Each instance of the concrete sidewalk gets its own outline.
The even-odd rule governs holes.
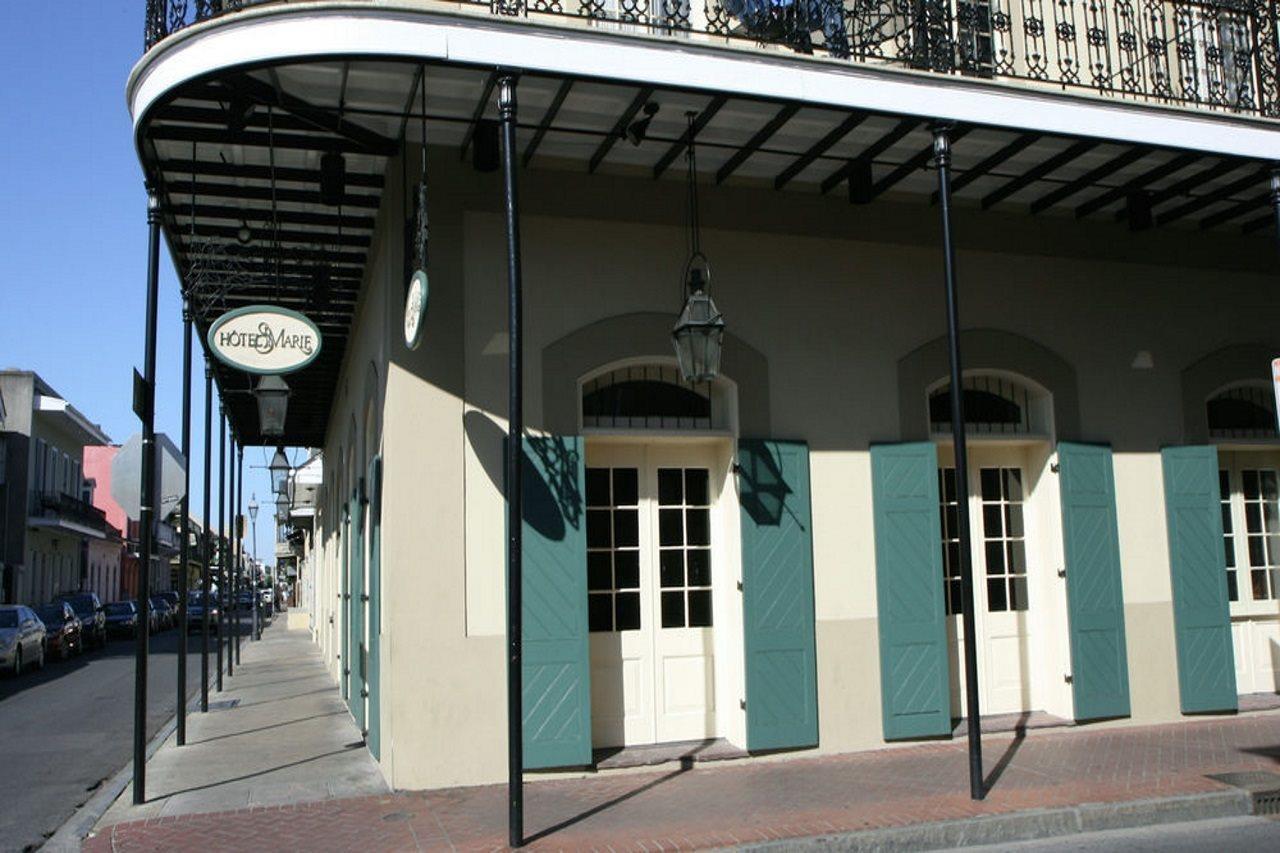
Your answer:
[[[241,639],[242,664],[236,667],[234,677],[225,678],[222,693],[211,691],[209,713],[189,713],[186,746],[178,747],[172,734],[147,764],[147,804],[133,807],[131,785],[96,824],[95,834],[116,823],[358,796],[389,791],[306,630],[288,630],[283,615],[266,628],[260,641]]]
[[[974,803],[967,795],[967,757],[963,741],[939,742],[840,756],[683,765],[532,782],[526,785],[526,832],[531,848],[641,850],[735,846],[783,848],[926,849],[1062,835],[1081,831],[1249,814],[1250,795],[1210,775],[1244,772],[1256,784],[1280,790],[1280,713],[1261,712],[1154,727],[1038,730],[985,737],[988,799]],[[304,633],[275,630],[251,652],[227,695],[244,700],[238,708],[210,713],[194,725],[189,748],[165,747],[152,763],[154,801],[139,809],[131,808],[127,791],[84,846],[93,852],[191,849],[345,851],[494,849],[506,846],[506,794],[503,786],[387,794],[340,703]]]

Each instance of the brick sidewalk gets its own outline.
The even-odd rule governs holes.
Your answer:
[[[984,740],[990,795],[980,804],[967,797],[967,756],[963,742],[936,743],[841,756],[707,766],[664,772],[619,773],[584,779],[539,781],[526,785],[526,829],[536,849],[604,848],[646,851],[703,847],[887,827],[1085,803],[1133,801],[1226,790],[1205,774],[1244,770],[1280,770],[1280,714],[1262,713],[1163,726],[1122,729],[1032,732],[1026,736],[987,736]],[[88,851],[209,849],[224,850],[388,851],[438,849],[493,849],[505,846],[505,787],[488,786],[368,797],[116,824],[85,842]]]

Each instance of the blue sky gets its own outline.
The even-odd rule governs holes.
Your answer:
[[[0,6],[0,113],[4,118],[0,146],[0,366],[34,370],[83,413],[121,444],[141,426],[130,407],[132,371],[143,359],[146,257],[145,195],[124,94],[128,73],[141,54],[144,0],[76,0],[56,3],[4,1]],[[157,429],[180,443],[182,336],[179,290],[172,263],[162,245],[157,362]],[[203,373],[198,368],[193,394],[192,511],[202,517],[201,493]],[[270,507],[258,515],[257,552],[270,561],[275,531]],[[268,473],[248,469],[244,490],[245,502],[255,491],[261,504],[270,504]],[[244,464],[265,465],[261,448],[247,448]]]

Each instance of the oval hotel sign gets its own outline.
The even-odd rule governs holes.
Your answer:
[[[256,374],[285,374],[303,368],[318,356],[321,346],[321,333],[312,321],[298,312],[270,305],[255,305],[232,310],[220,316],[210,327],[207,338],[210,349],[219,360],[232,367]]]

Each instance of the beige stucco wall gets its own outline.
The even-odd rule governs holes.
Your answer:
[[[505,255],[498,175],[479,175],[445,150],[431,160],[431,294],[424,345],[412,354],[400,343],[402,289],[400,165],[391,165],[376,247],[335,400],[326,453],[326,489],[351,490],[335,460],[344,459],[349,422],[357,420],[369,363],[385,381],[380,442],[385,461],[383,541],[383,767],[394,786],[408,788],[500,781],[505,773],[503,526],[500,463],[506,399]],[[900,439],[904,405],[923,411],[923,398],[901,399],[898,360],[945,332],[936,209],[891,201],[857,208],[840,199],[709,186],[703,191],[704,249],[713,262],[715,297],[734,335],[766,360],[770,437],[806,439],[811,449],[820,751],[880,747],[881,731],[869,444]],[[1055,353],[1076,371],[1079,426],[1059,437],[1113,444],[1133,715],[1119,725],[1179,718],[1159,448],[1183,440],[1182,369],[1224,345],[1275,340],[1274,277],[1267,240],[1193,232],[1130,233],[1112,224],[962,210],[956,216],[962,325],[1014,332]],[[544,351],[569,334],[615,315],[676,311],[685,240],[682,184],[542,168],[520,173],[525,300],[525,419],[531,430],[545,427]],[[1053,636],[1039,694],[1050,711],[1070,714],[1070,693],[1062,679],[1065,609],[1060,596],[1042,602]],[[331,663],[336,649],[324,630],[339,570],[330,499],[322,499],[317,613],[321,645]],[[637,356],[668,357],[668,340],[659,336]],[[1139,349],[1153,353],[1154,369],[1130,368]],[[1053,543],[1033,572],[1055,573]],[[603,365],[585,354],[578,376]]]

